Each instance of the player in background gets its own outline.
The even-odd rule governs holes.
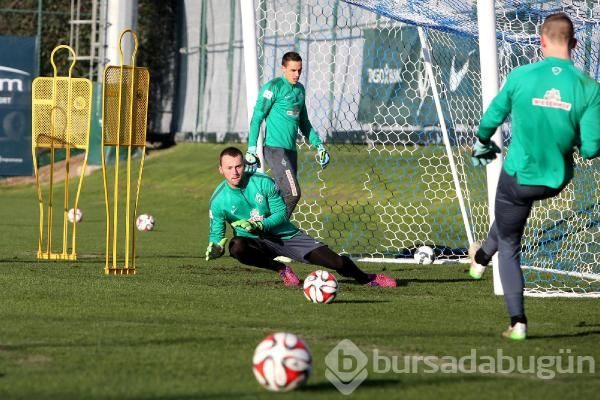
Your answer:
[[[557,196],[573,177],[573,149],[578,146],[580,155],[585,159],[596,158],[600,152],[600,84],[574,66],[571,60],[571,52],[576,44],[573,24],[567,15],[561,13],[548,16],[541,27],[541,48],[544,60],[517,68],[510,73],[503,87],[482,117],[477,135],[479,140],[473,145],[472,160],[474,165],[487,165],[501,151],[490,139],[510,113],[512,117],[512,138],[498,183],[495,204],[495,218],[484,244],[474,243],[469,250],[471,261],[470,275],[478,280],[494,254],[498,251],[501,280],[506,304],[510,318],[510,326],[502,335],[508,338],[521,341],[527,337],[527,320],[524,308],[524,278],[520,267],[521,241],[528,217],[535,201]]]
[[[210,215],[209,244],[206,253],[206,261],[224,255],[226,223],[230,224],[234,231],[234,235],[229,244],[229,254],[244,264],[278,272],[286,286],[300,286],[300,280],[289,266],[273,259],[277,256],[283,255],[300,262],[310,263],[334,270],[342,276],[351,277],[360,283],[372,286],[395,287],[398,283],[392,278],[382,274],[368,274],[359,269],[350,258],[336,254],[329,247],[306,234],[291,223],[286,213],[286,206],[273,179],[267,175],[258,172],[248,173],[244,171],[245,164],[243,154],[240,150],[234,147],[228,147],[221,152],[219,160],[219,172],[226,178],[215,190],[210,201],[209,211]]]
[[[257,141],[262,121],[266,120],[266,126],[263,147],[263,155],[271,169],[271,173],[280,189],[286,208],[287,217],[290,218],[301,196],[301,191],[297,176],[297,156],[296,137],[299,129],[309,142],[317,151],[317,161],[322,168],[326,168],[330,160],[330,156],[317,132],[310,123],[305,103],[305,88],[299,81],[302,70],[302,58],[297,52],[288,52],[282,56],[282,76],[271,80],[261,87],[251,120],[248,141],[248,147],[245,159],[247,172],[253,172],[260,167],[260,161],[257,155]]]

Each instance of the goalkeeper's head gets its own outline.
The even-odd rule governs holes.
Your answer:
[[[574,35],[574,27],[572,22],[566,14],[562,13],[557,13],[548,16],[544,21],[541,28],[541,47],[545,57],[557,57],[566,58],[570,57],[570,52],[576,45],[577,41]]]
[[[221,152],[219,162],[219,172],[223,175],[230,187],[235,188],[240,187],[244,173],[244,160],[243,153],[237,147],[227,147]]]
[[[300,55],[296,52],[286,52],[282,58],[282,71],[283,75],[287,80],[290,84],[294,85],[298,82],[302,72],[302,59]]]

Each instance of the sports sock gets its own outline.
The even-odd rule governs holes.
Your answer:
[[[489,263],[492,257],[488,255],[480,248],[476,253],[474,257],[476,263],[477,263],[483,266],[487,266]]]
[[[512,316],[511,318],[511,322],[510,323],[512,328],[516,323],[520,323],[527,324],[527,319],[525,315],[520,315],[516,316]]]

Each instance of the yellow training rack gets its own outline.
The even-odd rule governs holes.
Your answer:
[[[32,148],[33,162],[36,180],[40,219],[37,258],[56,260],[76,260],[76,221],[72,222],[71,251],[68,254],[68,239],[69,233],[68,212],[69,208],[77,209],[88,156],[92,98],[92,82],[88,79],[72,77],[72,71],[76,61],[75,51],[69,46],[59,45],[51,52],[51,62],[54,72],[53,77],[39,77],[34,79],[32,89]],[[65,159],[64,164],[65,174],[63,204],[62,245],[62,252],[53,252],[53,212],[56,151],[60,149],[64,149]],[[70,205],[70,166],[72,149],[84,150],[85,154],[74,203]],[[48,149],[50,158],[48,184],[46,202],[44,199],[37,159],[39,149]],[[59,49],[66,49],[71,53],[72,59],[67,76],[58,76],[54,55]],[[46,220],[44,216],[44,208],[47,208]]]
[[[106,211],[106,256],[105,273],[122,275],[135,274],[135,223],[145,155],[149,83],[150,78],[148,68],[135,67],[135,56],[138,46],[137,34],[128,28],[122,32],[119,39],[120,66],[108,65],[105,70],[103,86],[102,165],[104,184]],[[105,149],[108,145],[115,148],[114,153],[115,159],[111,209],[105,157]],[[132,206],[132,189],[131,180],[133,148],[141,149],[141,157],[135,195]],[[125,33],[130,33],[134,42],[130,65],[124,65],[121,43]],[[125,199],[120,199],[120,150],[124,147],[127,152],[125,179]],[[123,233],[125,238],[123,246],[124,253],[123,264],[119,265],[118,246],[118,235]],[[119,226],[119,202],[124,200],[125,211],[125,227]]]

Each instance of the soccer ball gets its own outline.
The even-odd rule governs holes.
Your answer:
[[[329,273],[328,271],[318,270],[310,273],[304,281],[304,294],[307,299],[314,303],[330,303],[336,296],[338,285],[337,281],[333,274]]]
[[[432,264],[435,258],[434,252],[432,248],[428,246],[421,246],[415,251],[414,255],[414,259],[416,263],[421,264]]]
[[[152,216],[148,214],[142,214],[137,217],[136,222],[136,226],[139,231],[150,231],[153,229],[155,221],[154,220],[153,216]]]
[[[71,223],[79,223],[82,219],[82,212],[79,208],[73,209],[75,208],[72,208],[68,210],[68,215],[67,213],[68,221]]]
[[[256,348],[253,358],[253,371],[256,378],[263,387],[271,391],[289,391],[301,385],[307,380],[312,368],[312,357],[308,348],[304,342],[294,334],[280,332],[267,336]]]

